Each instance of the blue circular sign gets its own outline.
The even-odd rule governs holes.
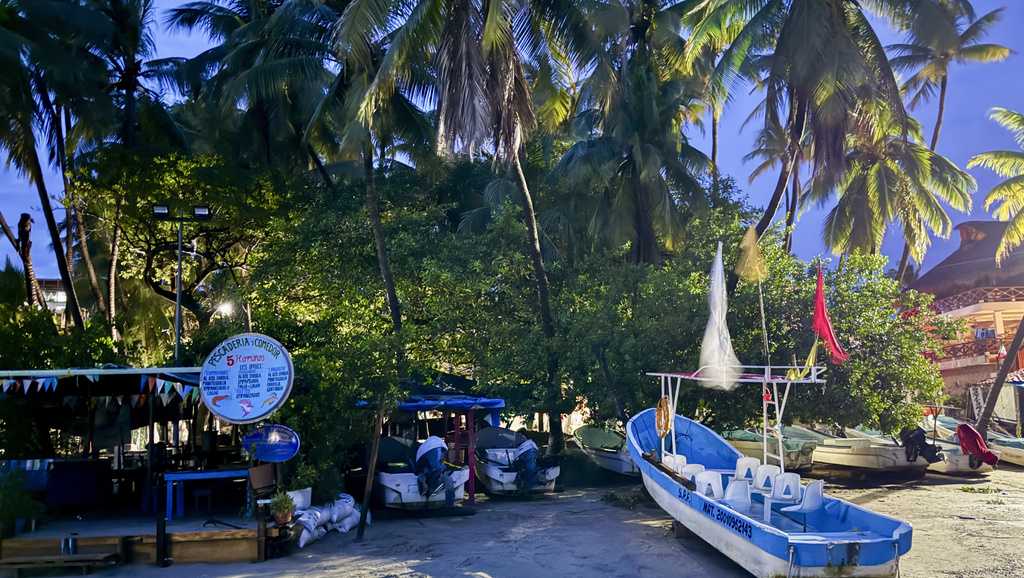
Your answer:
[[[300,440],[298,434],[293,430],[283,425],[275,424],[261,425],[254,431],[243,437],[242,444],[243,448],[257,460],[265,462],[283,462],[292,458],[298,453],[300,446]]]

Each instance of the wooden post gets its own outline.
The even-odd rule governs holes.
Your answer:
[[[467,461],[469,470],[468,489],[468,501],[470,505],[475,504],[475,489],[476,459],[475,455],[476,443],[475,420],[475,410],[470,409],[466,414],[468,443],[467,452]]]
[[[385,396],[382,390],[379,396],[374,428],[371,432],[371,449],[366,470],[366,478],[359,522],[356,537],[357,542],[362,540],[364,535],[367,517],[370,506],[374,481],[375,468],[378,455],[381,435],[383,426],[385,406]]]

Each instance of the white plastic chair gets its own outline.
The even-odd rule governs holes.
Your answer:
[[[762,494],[770,495],[776,483],[776,479],[781,473],[781,467],[771,464],[762,464],[757,469],[754,479],[753,490]]]
[[[697,492],[703,496],[717,500],[722,498],[724,494],[722,484],[722,477],[719,472],[709,471],[703,471],[697,474],[695,482]]]
[[[760,462],[757,458],[749,457],[742,457],[737,460],[735,469],[734,480],[744,480],[750,482],[754,481],[756,472],[759,468]]]
[[[723,501],[730,507],[740,513],[746,513],[750,511],[752,505],[751,496],[750,483],[746,480],[733,480],[728,484]]]
[[[705,466],[702,464],[688,464],[682,468],[682,469],[679,473],[680,477],[691,481],[694,481],[697,475],[705,471]]]
[[[781,512],[790,513],[798,513],[803,514],[803,528],[806,532],[806,515],[822,508],[824,503],[823,496],[824,481],[818,480],[808,485],[804,490],[802,498],[799,504],[785,507],[780,509]]]
[[[665,454],[662,458],[662,463],[668,468],[677,473],[680,473],[682,469],[687,463],[685,456],[676,454]]]
[[[799,473],[787,472],[777,476],[771,497],[772,501],[776,503],[783,503],[794,504],[801,501],[801,485]]]

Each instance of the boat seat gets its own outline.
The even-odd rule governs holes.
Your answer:
[[[717,500],[723,498],[724,494],[722,484],[722,477],[720,473],[711,471],[702,471],[696,475],[695,483],[697,492],[703,496]]]
[[[787,472],[776,477],[774,487],[771,496],[772,501],[778,503],[787,503],[794,504],[801,501],[801,485],[799,473]]]
[[[678,474],[687,465],[687,461],[684,455],[666,453],[662,458],[662,462],[665,466]]]
[[[737,479],[730,482],[725,491],[725,495],[723,501],[731,508],[741,513],[746,513],[750,511],[752,504],[751,497],[750,482],[746,480],[741,480]]]
[[[771,494],[775,485],[775,480],[781,473],[781,467],[771,464],[763,464],[757,467],[754,479],[753,490],[762,494]]]
[[[798,504],[781,508],[781,512],[794,513],[801,513],[805,514],[813,512],[823,507],[823,492],[824,482],[821,480],[817,480],[808,485],[804,490],[801,500]]]
[[[682,468],[682,469],[679,473],[680,477],[692,481],[694,481],[697,475],[705,471],[705,466],[701,464],[688,464]]]
[[[737,460],[734,475],[734,480],[744,480],[749,482],[753,482],[755,478],[755,474],[760,465],[760,461],[756,458],[750,457],[742,457]]]

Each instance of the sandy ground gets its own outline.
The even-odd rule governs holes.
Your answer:
[[[595,481],[592,471],[566,474],[568,488],[548,497],[527,501],[483,500],[475,516],[456,518],[379,518],[363,543],[355,543],[352,535],[333,534],[291,556],[258,564],[204,565],[176,565],[164,570],[149,566],[132,566],[96,573],[100,576],[137,576],[147,578],[197,578],[215,576],[246,578],[338,576],[352,577],[421,576],[461,577],[606,576],[710,576],[728,578],[748,575],[698,538],[675,538],[669,518],[640,492],[638,485],[622,480],[598,480],[599,487],[573,487],[584,480]],[[861,480],[829,476],[827,492],[908,521],[914,526],[914,547],[902,561],[902,576],[909,578],[941,577],[1024,577],[1024,470],[1007,467],[985,478],[961,478],[933,475],[917,480]]]

